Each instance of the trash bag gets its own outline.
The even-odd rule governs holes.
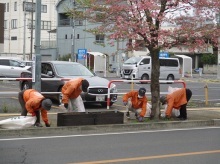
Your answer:
[[[172,114],[170,115],[177,117],[181,114],[180,113],[179,109],[177,109],[173,108],[172,110]],[[182,89],[180,88],[174,88],[170,86],[168,88],[168,93],[171,93],[177,90]],[[164,112],[161,112],[161,117],[165,117],[165,114],[167,109],[167,105],[164,105],[165,109],[164,107]]]
[[[169,86],[168,89],[168,93],[171,93],[177,90],[181,89],[182,88],[178,88],[174,87],[176,88]]]
[[[152,105],[148,103],[147,104],[145,117],[151,117],[151,111]]]
[[[21,129],[30,127],[35,124],[37,118],[36,117],[28,116],[19,116],[17,117],[10,118],[3,120],[1,120],[0,123],[0,127],[6,129]]]
[[[173,108],[172,111],[171,116],[177,117],[181,114],[180,113],[179,109],[177,109]],[[164,105],[165,108],[163,112],[161,112],[161,117],[165,117],[165,114],[167,109],[167,105]]]

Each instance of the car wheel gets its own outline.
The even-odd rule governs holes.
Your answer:
[[[107,107],[107,102],[102,102],[101,105],[103,107]],[[110,106],[114,105],[113,104],[113,102],[110,102]]]
[[[143,74],[145,75],[142,75],[141,80],[149,80],[149,76],[147,74]],[[143,84],[147,84],[149,82],[140,82]]]
[[[168,75],[167,80],[174,80],[174,76],[172,75]]]
[[[31,87],[27,81],[25,82],[24,82],[22,86],[22,90],[30,89]]]

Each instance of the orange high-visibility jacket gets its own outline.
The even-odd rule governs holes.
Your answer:
[[[67,82],[65,84],[62,88],[62,92],[63,96],[62,101],[64,104],[67,103],[68,103],[69,99],[74,99],[76,98],[81,94],[82,90],[80,88],[81,84],[82,86],[82,82],[84,79],[82,78],[76,78],[78,79],[74,79]]]
[[[45,97],[37,91],[33,89],[28,89],[24,91],[23,97],[25,104],[25,106],[28,112],[32,114],[36,111],[38,110],[42,110],[41,111],[42,120],[46,123],[48,123],[47,110],[46,110],[42,108],[41,107],[41,103],[44,98],[45,100]]]
[[[132,107],[135,109],[143,108],[142,109],[142,110],[140,114],[141,117],[144,117],[146,112],[147,98],[145,95],[143,98],[138,98],[138,91],[132,91],[130,92],[129,92],[123,96],[123,102],[128,102],[129,97],[130,98],[132,103]]]
[[[186,94],[186,88],[182,88],[182,89],[177,90],[170,94],[169,94],[166,96],[167,100],[167,105],[166,116],[169,116],[170,118],[172,111],[173,108],[178,109],[180,109],[180,106],[185,104],[187,103]]]

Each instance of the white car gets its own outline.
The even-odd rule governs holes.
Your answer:
[[[0,58],[0,77],[3,78],[16,78],[20,77],[21,72],[28,70],[31,66],[25,66],[23,62],[17,59],[9,58]]]

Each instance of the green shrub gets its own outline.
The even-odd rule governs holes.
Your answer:
[[[212,65],[217,64],[217,56],[212,54],[203,54],[201,58],[202,63],[205,64]]]
[[[60,61],[69,61],[70,58],[71,60],[71,54],[67,54],[67,55],[62,56],[57,59]]]

